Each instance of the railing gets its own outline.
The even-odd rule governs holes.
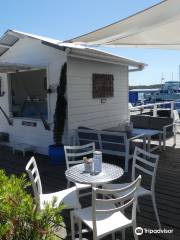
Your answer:
[[[129,116],[133,114],[132,113],[138,112],[142,113],[144,110],[149,109],[153,110],[153,116],[157,117],[157,112],[160,108],[161,106],[161,110],[163,108],[167,109],[167,106],[169,106],[171,111],[171,117],[173,117],[173,111],[175,108],[175,104],[180,103],[180,100],[176,101],[169,101],[165,102],[153,103],[143,105],[132,107],[129,108]]]

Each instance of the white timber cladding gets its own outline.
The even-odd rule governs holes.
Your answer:
[[[44,66],[47,71],[47,88],[50,85],[57,85],[59,82],[59,77],[62,65],[67,61],[67,99],[68,103],[66,127],[64,134],[64,143],[67,144],[72,143],[74,132],[75,129],[80,126],[84,126],[97,129],[102,129],[115,126],[121,122],[128,120],[128,66],[117,64],[102,62],[102,60],[98,60],[98,53],[96,54],[97,59],[81,59],[76,56],[74,57],[67,56],[68,53],[42,44],[40,40],[28,38],[25,37],[16,42],[16,44],[0,57],[0,62],[15,63],[37,66]],[[35,146],[38,153],[48,154],[48,146],[53,143],[53,118],[57,96],[55,92],[48,95],[48,123],[50,123],[51,130],[49,131],[45,130],[41,120],[16,118],[13,119],[13,125],[9,127],[9,125],[1,112],[0,113],[0,132],[7,132],[10,136],[10,143],[26,143]],[[107,74],[113,74],[114,78],[114,97],[108,98],[105,103],[101,103],[100,99],[93,99],[92,94],[92,73]],[[7,74],[1,73],[2,81],[2,91],[5,91],[5,95],[0,98],[0,105],[9,116],[10,114],[10,102],[11,94]],[[36,122],[37,127],[21,125],[23,120],[31,122]]]
[[[47,72],[47,85],[52,84],[58,84],[61,67],[66,60],[66,52],[42,45],[40,41],[33,39],[25,38],[20,40],[3,55],[0,57],[0,61],[4,62],[28,64],[40,66],[46,66]],[[55,106],[56,100],[56,93],[48,94],[48,120],[51,124],[51,131],[45,130],[41,121],[42,120],[27,119],[25,120],[38,123],[36,127],[26,126],[22,126],[22,118],[13,118],[13,126],[9,126],[6,120],[0,111],[0,131],[4,132],[8,132],[10,136],[10,143],[27,143],[36,146],[37,152],[47,154],[48,150],[48,146],[53,143],[52,125]],[[0,105],[2,106],[6,113],[10,114],[10,108],[9,110],[10,102],[10,91],[9,91],[7,75],[5,74],[0,74],[2,77],[2,89],[6,92],[4,96],[0,98]]]
[[[115,126],[121,122],[128,120],[128,67],[115,64],[103,63],[98,61],[84,60],[71,57],[68,57],[68,119],[69,137],[72,137],[76,128],[80,126],[84,126],[97,129],[102,129]],[[107,74],[113,74],[114,78],[114,97],[108,98],[105,103],[101,103],[100,99],[93,99],[92,94],[92,73]]]

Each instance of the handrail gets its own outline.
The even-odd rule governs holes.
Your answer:
[[[144,108],[150,107],[153,106],[154,108],[154,105],[159,106],[160,105],[164,105],[168,104],[175,103],[175,101],[168,101],[166,102],[159,102],[155,103],[145,104],[133,107],[129,107],[129,110],[136,110],[137,109],[138,110]]]
[[[161,105],[165,105],[169,104],[171,105],[170,110],[171,108],[171,117],[173,117],[173,112],[175,103],[180,102],[180,100],[176,100],[178,101],[173,101],[159,102],[155,103],[145,104],[139,106],[131,107],[128,108],[129,112],[129,116],[130,114],[130,112],[138,110],[144,110],[146,108],[153,107],[153,116],[157,116],[157,107]]]

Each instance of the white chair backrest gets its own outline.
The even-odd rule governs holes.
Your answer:
[[[123,211],[125,209],[130,206],[132,206],[131,211],[131,216],[132,220],[136,220],[136,215],[137,195],[137,188],[139,187],[141,180],[141,176],[139,175],[137,179],[124,188],[112,190],[113,189],[107,189],[93,188],[92,191],[92,206],[93,226],[93,231],[96,231],[96,221],[98,221],[97,215],[100,214],[105,214],[106,216],[114,213],[119,211]],[[105,197],[108,195],[108,198]]]
[[[143,174],[147,174],[151,176],[151,182],[150,186],[151,190],[153,190],[155,185],[155,181],[157,169],[159,158],[159,156],[145,151],[144,150],[137,147],[136,147],[134,152],[132,170],[132,179],[130,180],[134,181],[136,177],[136,172],[138,169],[138,174],[141,174],[143,177]]]
[[[177,110],[173,110],[173,118],[174,122],[175,122],[180,120],[179,118],[179,114]]]
[[[39,173],[36,162],[34,157],[31,157],[31,158],[26,166],[26,171],[28,174],[32,184],[34,195],[36,200],[39,201],[39,195],[42,194],[42,188],[41,181]]]
[[[118,151],[123,152],[127,151],[126,150],[127,134],[122,132],[118,132],[112,131],[114,132],[109,131],[93,130],[85,129],[81,128],[76,130],[76,136],[78,144],[85,144],[90,142],[94,142],[95,144],[96,149],[102,151],[102,152],[112,154]]]
[[[107,150],[112,151],[112,155],[113,155],[113,151],[117,151],[117,148],[119,152],[124,152],[126,151],[127,133],[125,132],[119,132],[103,131],[99,131],[99,133],[101,141],[101,146],[100,146],[102,150]]]
[[[66,163],[67,168],[68,170],[70,166],[78,164],[83,163],[83,157],[92,154],[95,150],[95,146],[94,142],[80,146],[64,146],[64,148]]]

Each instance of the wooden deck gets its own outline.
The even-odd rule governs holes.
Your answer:
[[[162,224],[162,228],[173,229],[173,234],[144,234],[138,238],[140,239],[163,240],[165,239],[180,240],[180,135],[177,136],[177,144],[175,148],[168,146],[165,152],[156,152],[161,155],[158,167],[156,186],[156,198],[160,220]],[[44,193],[60,190],[66,188],[66,179],[64,175],[65,166],[54,166],[50,164],[48,158],[40,155],[35,155],[39,169],[43,187]],[[25,166],[30,156],[23,158],[21,153],[13,155],[9,148],[1,147],[0,150],[0,167],[6,170],[7,174],[14,174],[18,175],[24,172]],[[137,225],[149,229],[157,229],[156,221],[150,197],[140,198],[139,204],[141,211],[137,215]],[[105,161],[114,163],[115,164],[123,166],[123,162],[116,158],[104,157]],[[69,212],[64,212],[66,228],[68,232],[70,231]],[[134,239],[131,228],[126,231],[126,240]],[[120,182],[126,181],[130,179],[130,175],[124,175],[123,178],[119,179]],[[83,239],[92,239],[92,235],[89,233],[84,233]],[[90,198],[83,199],[82,205],[90,203]],[[64,229],[62,233],[65,239],[71,239],[67,237]],[[171,146],[171,140],[167,143]],[[107,237],[106,240],[111,239],[111,237]],[[118,240],[121,236],[117,235]]]

